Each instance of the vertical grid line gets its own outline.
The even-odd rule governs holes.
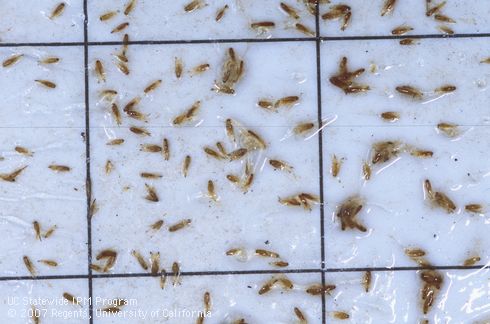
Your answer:
[[[319,0],[317,0],[315,4],[315,17],[316,39],[316,64],[317,96],[317,108],[318,110],[317,121],[319,129],[318,134],[318,145],[319,167],[319,183],[320,205],[320,235],[321,267],[322,271],[325,267],[325,246],[324,242],[325,238],[324,227],[324,203],[323,180],[323,147],[322,116],[321,93],[321,61],[320,59],[321,55],[320,49],[321,45],[320,24],[320,15],[319,17],[320,5]],[[325,294],[321,294],[322,314],[322,323],[326,324],[326,298]],[[323,286],[325,283],[325,272],[321,271],[321,282]]]
[[[90,166],[90,129],[89,106],[89,80],[88,57],[88,13],[87,0],[83,0],[84,22],[84,68],[85,90],[84,97],[85,95],[85,139],[86,147],[85,145],[86,163],[86,195],[87,202],[86,207],[87,229],[87,245],[88,279],[89,309],[89,323],[91,324],[94,322],[93,317],[93,306],[92,302],[93,296],[93,288],[91,262],[92,264],[92,245],[91,210],[92,192]]]

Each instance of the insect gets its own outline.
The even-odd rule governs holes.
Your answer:
[[[33,277],[37,276],[36,275],[36,270],[31,260],[28,256],[23,256],[23,261],[25,266],[29,272],[32,276]]]
[[[130,25],[129,22],[126,22],[122,23],[115,27],[111,32],[111,34],[118,33],[122,31],[128,27]]]
[[[371,160],[372,164],[384,163],[398,156],[402,151],[402,146],[400,142],[396,141],[385,141],[381,142],[377,142],[372,145],[372,156]]]
[[[315,32],[314,32],[310,29],[304,25],[300,23],[297,23],[293,26],[295,26],[295,29],[304,34],[308,36],[312,36],[313,37],[315,36]]]
[[[229,138],[232,142],[234,142],[236,141],[234,129],[233,122],[231,119],[226,119],[225,124],[226,133]]]
[[[420,277],[423,281],[424,285],[421,291],[421,297],[423,304],[423,313],[426,314],[428,313],[434,302],[443,282],[443,278],[441,274],[434,270],[425,270],[420,273]]]
[[[162,269],[161,271],[160,278],[159,283],[160,281],[160,288],[163,289],[164,289],[166,281],[167,275],[166,271],[164,270],[166,269]]]
[[[453,201],[445,194],[441,192],[434,192],[431,184],[430,182],[427,178],[424,182],[424,187],[426,194],[428,198],[434,206],[437,206],[443,209],[448,213],[453,213],[456,209],[457,208]]]
[[[154,187],[147,184],[145,184],[145,189],[146,187],[147,194],[145,197],[146,200],[153,202],[158,202],[159,200],[159,198],[155,188]]]
[[[164,159],[167,161],[169,160],[170,156],[170,151],[169,142],[167,138],[164,138],[163,141],[162,151]]]
[[[210,293],[206,291],[204,294],[203,299],[204,304],[205,308],[205,311],[208,312],[211,310],[211,297]]]
[[[300,17],[297,12],[297,10],[283,2],[280,3],[280,8],[288,15],[294,19],[300,19]]]
[[[119,71],[126,75],[129,75],[130,73],[129,67],[128,67],[126,63],[122,62],[117,62],[116,65]]]
[[[142,178],[153,179],[157,179],[162,178],[162,175],[158,173],[142,172],[141,171],[140,175]]]
[[[63,165],[59,165],[51,164],[53,165],[49,165],[48,168],[56,172],[67,172],[71,171],[71,168],[67,166]]]
[[[396,2],[396,0],[385,0],[381,13],[381,16],[383,16],[392,12],[395,6]]]
[[[447,1],[443,1],[431,8],[430,9],[429,5],[431,1],[426,0],[426,16],[430,17],[431,16],[439,12],[445,6],[446,2]]]
[[[452,85],[444,85],[435,89],[435,92],[440,93],[447,93],[454,92],[457,88],[456,86]]]
[[[401,85],[403,86],[398,86],[396,87],[396,91],[404,95],[411,97],[415,99],[420,99],[423,97],[423,93],[418,89],[412,86],[408,85]]]
[[[151,83],[144,89],[144,93],[147,94],[153,91],[159,87],[161,85],[162,81],[163,80],[159,79]]]
[[[160,253],[158,252],[154,253],[150,252],[151,266],[151,274],[156,275],[158,274],[160,267]]]
[[[362,284],[366,293],[370,291],[369,290],[371,285],[372,278],[372,274],[371,271],[366,271],[363,276],[362,280]]]
[[[284,205],[289,206],[301,206],[306,210],[310,210],[311,212],[311,203],[319,203],[320,201],[319,197],[315,195],[307,193],[301,193],[296,195],[284,198],[279,198],[279,202]]]
[[[315,124],[312,122],[305,122],[297,125],[293,128],[293,133],[297,135],[303,135],[309,132],[315,128]]]
[[[164,223],[164,221],[163,220],[159,220],[157,221],[150,226],[150,227],[152,230],[156,230],[156,231],[160,230]]]
[[[194,75],[203,73],[204,72],[208,70],[209,70],[210,66],[208,63],[203,63],[193,68],[192,71]]]
[[[33,154],[30,150],[24,147],[20,146],[17,146],[13,149],[18,153],[23,155],[30,156],[30,158]]]
[[[34,323],[35,324],[40,324],[41,322],[40,317],[41,319],[41,311],[36,308],[32,305],[31,306],[31,314],[30,312],[29,317],[31,317]]]
[[[465,206],[465,210],[468,212],[481,214],[482,212],[483,214],[483,206],[479,204],[468,204]]]
[[[357,216],[362,209],[364,203],[362,199],[358,196],[354,196],[348,198],[340,204],[340,205],[337,209],[336,215],[340,218],[341,224],[341,228],[343,231],[348,228],[357,229],[362,232],[366,232],[367,230],[365,226],[358,222]]]
[[[90,202],[89,212],[89,216],[92,217],[97,213],[99,209],[96,199],[93,199],[91,203]]]
[[[300,322],[300,324],[307,324],[307,321],[305,316],[301,310],[297,307],[294,307],[294,312],[296,316]]]
[[[35,236],[36,240],[40,240],[41,242],[41,230],[40,225],[38,221],[34,221],[33,223],[33,227],[35,232]]]
[[[285,267],[289,266],[289,263],[285,261],[277,261],[273,262],[270,262],[269,264],[276,267]]]
[[[140,148],[141,146],[140,151],[154,153],[159,153],[162,151],[162,147],[158,145],[152,144],[142,144],[141,143]]]
[[[280,256],[279,254],[275,252],[262,249],[256,249],[255,252],[258,255],[264,257],[275,258],[279,258]]]
[[[41,85],[47,88],[52,89],[56,88],[56,84],[54,82],[47,80],[36,80],[34,81]]]
[[[146,129],[141,127],[132,126],[128,129],[132,132],[138,135],[147,136],[151,136],[151,133],[147,130]]]
[[[274,108],[278,108],[282,106],[291,106],[297,104],[300,98],[298,97],[300,96],[288,96],[278,99],[274,104]]]
[[[134,8],[136,4],[136,0],[130,0],[126,6],[124,10],[124,15],[128,16],[134,9]]]
[[[10,173],[6,174],[0,174],[0,179],[2,179],[4,181],[11,182],[15,182],[17,178],[27,167],[28,166],[24,166],[22,167],[17,169]]]
[[[62,296],[69,302],[75,305],[79,305],[78,298],[67,292],[64,292]]]
[[[441,22],[450,23],[455,23],[457,22],[453,19],[445,15],[441,14],[435,14],[434,17],[434,19]]]
[[[114,90],[110,89],[105,89],[107,90],[102,90],[99,94],[101,98],[106,100],[110,102],[113,101],[116,96],[117,96],[118,92]]]
[[[450,28],[449,27],[444,25],[440,25],[439,27],[438,25],[438,29],[443,33],[449,35],[453,35],[454,33],[454,31]]]
[[[187,12],[191,12],[193,11],[201,8],[204,7],[204,3],[200,0],[194,0],[184,6],[184,11]]]
[[[336,289],[336,286],[334,285],[328,284],[322,285],[324,284],[314,284],[307,287],[306,292],[309,294],[314,296],[321,295],[329,294],[332,291]]]
[[[44,239],[45,237],[46,239],[53,235],[53,234],[55,231],[57,227],[55,224],[54,226],[53,226],[46,231],[44,235]]]
[[[169,232],[175,232],[184,228],[190,225],[192,221],[191,219],[184,219],[170,226],[168,229]]]
[[[354,82],[354,78],[355,79],[361,76],[366,70],[363,68],[353,71],[349,71],[347,67],[348,60],[347,57],[343,57],[339,64],[339,69],[337,74],[330,77],[329,81],[335,86],[343,90],[345,94],[349,94],[369,91],[370,87],[367,85],[361,84]]]
[[[390,122],[394,122],[400,119],[400,115],[398,112],[388,111],[386,112],[381,113],[380,117],[384,120]]]
[[[111,109],[112,115],[117,125],[121,125],[122,124],[122,120],[120,112],[118,107],[117,104],[113,103],[111,106]]]
[[[245,148],[240,148],[236,150],[229,153],[228,156],[231,161],[239,160],[240,159],[244,157],[248,152],[249,151]]]
[[[99,80],[100,81],[105,82],[106,80],[106,74],[102,63],[100,60],[96,60],[95,65],[95,71],[97,76]]]
[[[260,31],[264,31],[275,27],[275,23],[271,21],[260,21],[262,22],[257,22],[251,23],[250,27],[253,29],[259,30]]]
[[[220,82],[215,82],[214,90],[220,93],[229,94],[234,94],[235,92],[234,87],[239,81],[242,77],[244,73],[244,61],[240,59],[236,54],[233,48],[229,48],[227,52],[227,57],[223,64],[222,69],[222,77]]]
[[[273,168],[277,170],[286,171],[290,173],[292,173],[294,168],[287,163],[281,160],[271,159],[270,158],[269,163]]]
[[[332,6],[329,11],[321,16],[322,19],[327,20],[333,20],[337,19],[342,18],[341,28],[340,28],[343,32],[348,26],[352,16],[351,7],[343,4],[337,4],[339,5]]]
[[[289,290],[293,288],[293,284],[292,283],[288,278],[284,277],[272,277],[271,279],[264,283],[262,287],[259,290],[258,294],[261,295],[270,292],[272,288],[277,284],[275,283],[279,283],[284,289]]]
[[[53,57],[47,57],[39,61],[40,64],[54,64],[59,62],[61,58],[55,57],[51,56]]]
[[[413,28],[409,26],[405,25],[402,25],[395,28],[391,31],[392,35],[403,35],[413,30]]]
[[[216,151],[213,149],[209,147],[204,147],[204,151],[207,155],[216,159],[221,160],[225,158],[221,153]]]
[[[473,256],[475,257],[471,257],[465,260],[463,264],[465,266],[472,266],[474,265],[482,259],[478,256]]]
[[[433,152],[428,150],[421,150],[415,149],[410,152],[410,156],[411,155],[415,157],[425,158],[429,158],[433,156]]]
[[[144,270],[148,270],[149,267],[144,258],[138,251],[134,250],[131,253],[136,259],[139,264]],[[155,271],[158,272],[158,271],[159,270]]]
[[[334,154],[332,158],[331,173],[333,177],[337,177],[339,175],[342,164],[342,159],[339,160],[335,154]]]
[[[424,256],[426,255],[426,252],[423,250],[419,248],[408,248],[403,252],[414,261],[418,263],[421,266],[429,266],[429,263],[425,260]]]
[[[173,278],[173,284],[174,286],[179,285],[181,284],[180,275],[180,267],[177,261],[172,264],[172,271],[174,275]]]
[[[100,14],[99,20],[102,21],[106,21],[111,19],[117,15],[117,12],[113,11],[110,11],[105,13],[101,15]]]
[[[341,311],[334,311],[332,314],[334,318],[342,320],[349,319],[349,317],[350,317],[348,313]]]
[[[274,106],[273,102],[266,99],[261,99],[263,100],[259,100],[257,104],[258,106],[265,109],[271,110],[275,107]]]
[[[12,66],[16,64],[24,55],[22,54],[16,54],[7,59],[3,61],[2,65],[4,68]]]
[[[247,130],[242,132],[242,140],[244,145],[247,149],[251,151],[259,149],[259,150],[263,150],[267,148],[267,144],[263,138],[258,134],[255,132],[251,130]]]
[[[214,182],[212,180],[208,180],[207,189],[208,193],[208,197],[214,201],[217,201],[218,199],[218,197],[215,191],[215,189]]]
[[[197,114],[201,106],[201,101],[196,101],[188,110],[174,118],[173,123],[175,125],[181,125],[188,122],[192,121]]]
[[[406,46],[410,45],[414,45],[416,42],[416,40],[412,38],[407,38],[400,40],[399,44],[402,45]]]
[[[50,19],[53,19],[59,17],[63,12],[65,8],[66,4],[63,2],[61,2],[54,8],[50,16]]]
[[[105,144],[107,145],[119,145],[123,144],[125,140],[120,138],[115,138],[117,139],[110,140],[110,141]]]
[[[479,62],[481,63],[490,64],[490,57],[483,59]]]
[[[181,78],[183,71],[184,68],[182,59],[180,58],[175,57],[175,66],[174,71],[175,75],[177,78]]]
[[[187,155],[184,159],[182,172],[185,178],[186,177],[187,177],[191,163],[191,156],[189,155]]]
[[[134,110],[137,105],[138,105],[141,100],[141,98],[140,97],[136,97],[131,100],[124,106],[123,111],[127,111]]]
[[[364,180],[370,180],[372,171],[370,165],[365,161],[363,162],[362,171]]]
[[[215,21],[218,22],[223,18],[227,9],[229,8],[228,5],[225,5],[225,6],[218,10],[218,11],[215,17]]]
[[[57,267],[58,265],[58,263],[57,262],[53,260],[48,260],[44,259],[42,260],[38,260],[38,262],[50,267]]]

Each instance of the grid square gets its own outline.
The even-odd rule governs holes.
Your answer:
[[[87,237],[85,171],[85,145],[81,134],[86,129],[40,128],[1,128],[0,133],[0,154],[4,159],[0,165],[0,173],[6,174],[22,167],[27,167],[13,182],[0,181],[2,208],[0,215],[2,232],[10,234],[0,237],[0,244],[5,247],[4,257],[0,263],[0,273],[7,276],[30,275],[21,259],[25,254],[34,262],[38,275],[52,275],[85,274],[87,267]],[[56,226],[54,233],[48,238],[37,240],[33,226],[33,221],[39,221],[42,236],[52,227]],[[69,166],[72,171],[56,173],[47,167],[52,164]],[[13,149],[17,146],[25,147],[33,152],[31,157],[20,154]],[[59,264],[54,268],[36,262],[43,259],[54,260]]]
[[[480,255],[483,265],[489,260],[487,233],[489,224],[485,216],[466,212],[464,206],[471,203],[481,203],[486,210],[488,204],[485,194],[489,187],[487,162],[488,142],[484,140],[489,131],[488,127],[468,127],[458,141],[452,141],[437,133],[433,127],[418,126],[416,132],[411,132],[414,126],[386,127],[339,127],[331,126],[324,131],[324,153],[326,220],[325,234],[327,267],[340,268],[406,266],[416,266],[404,253],[406,247],[420,247],[427,252],[435,266],[463,265],[464,260],[474,255]],[[399,141],[420,149],[434,151],[433,157],[425,159],[411,156],[407,153],[402,153],[394,160],[372,168],[372,175],[369,181],[363,180],[362,169],[363,161],[369,160],[370,145],[379,141]],[[340,219],[336,216],[337,208],[344,200],[353,195],[360,195],[366,201],[358,219],[369,229],[365,234],[355,230],[341,231]],[[436,191],[443,191],[458,206],[454,214],[448,214],[442,209],[433,207],[424,198],[423,181],[428,178]],[[329,173],[331,160],[334,153],[339,159],[345,158],[338,178],[333,178]]]
[[[23,1],[19,6],[19,1],[15,0],[3,0],[0,10],[0,14],[3,18],[0,22],[0,38],[2,42],[17,43],[46,42],[83,42],[84,32],[83,0],[64,0],[65,6],[63,13],[58,17],[50,19],[52,12],[61,1],[55,0],[31,0]]]
[[[350,5],[352,12],[352,17],[349,26],[343,31],[340,30],[340,22],[336,21],[321,19],[320,27],[321,31],[321,36],[333,37],[356,36],[391,36],[391,31],[395,28],[401,25],[406,25],[410,26],[414,29],[410,34],[417,35],[438,34],[442,34],[437,26],[445,24],[434,19],[434,16],[427,17],[425,1],[409,2],[411,1],[396,1],[394,9],[391,13],[381,16],[381,12],[385,1],[378,1],[375,3],[367,1],[351,1],[349,4],[344,1],[332,1],[332,4],[322,5],[320,11],[320,16],[329,11],[331,7],[340,3]],[[473,2],[469,3],[463,0],[455,0],[449,2],[442,8],[440,13],[449,17],[456,21],[456,23],[447,25],[457,33],[466,33],[470,34],[475,33],[488,33],[489,31],[487,27],[489,21],[485,2]],[[441,2],[432,2],[433,7]]]
[[[255,0],[243,2],[232,2],[220,0],[207,2],[203,8],[190,12],[185,12],[184,7],[192,1],[182,0],[169,2],[153,1],[138,1],[132,12],[127,17],[123,13],[126,4],[122,0],[119,6],[114,5],[114,1],[89,1],[89,29],[90,41],[111,41],[120,40],[124,32],[128,32],[132,39],[137,41],[150,40],[191,40],[257,38],[278,38],[291,37],[298,38],[313,37],[299,31],[294,27],[296,23],[301,23],[315,33],[315,17],[308,11],[303,3],[290,1],[289,6],[295,9],[301,18],[297,20],[291,18],[279,7],[279,2],[270,0]],[[267,31],[258,32],[250,27],[253,22],[271,21],[275,23],[275,27]],[[100,15],[115,10],[118,14],[113,19],[106,21],[100,21]],[[119,24],[126,22],[130,24],[123,33],[110,33]],[[216,13],[226,5],[229,6],[220,22],[215,21]]]

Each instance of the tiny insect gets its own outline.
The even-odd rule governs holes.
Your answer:
[[[411,258],[417,258],[422,257],[426,255],[426,252],[423,250],[419,248],[408,248],[404,250],[405,254]]]
[[[22,167],[17,169],[10,173],[6,174],[0,174],[0,179],[2,179],[4,181],[11,182],[15,182],[17,178],[27,167],[28,166],[24,166]]]
[[[299,100],[299,96],[289,96],[281,98],[274,103],[274,108],[277,108],[283,106],[291,106],[297,104]]]
[[[340,311],[334,311],[332,314],[334,318],[342,320],[349,319],[349,317],[350,317],[348,313]]]
[[[402,144],[398,141],[384,141],[382,142],[377,142],[372,145],[372,151],[371,155],[372,155],[371,163],[373,164],[384,163],[398,156],[402,151]]]
[[[309,294],[314,296],[321,295],[329,294],[332,291],[336,289],[336,286],[334,285],[329,285],[315,284],[308,287],[307,286],[306,292]]]
[[[118,107],[117,104],[113,103],[111,106],[111,109],[112,115],[117,125],[121,125],[122,124],[122,120],[120,112]]]
[[[407,46],[416,44],[416,40],[412,38],[406,38],[399,41],[400,46],[401,45]]]
[[[25,266],[31,275],[34,277],[36,276],[36,270],[32,262],[28,256],[23,256],[23,261]]]
[[[105,144],[107,145],[119,145],[123,144],[125,140],[120,138],[115,138],[117,139],[110,140],[110,141]]]
[[[218,197],[215,191],[215,189],[214,182],[211,180],[209,180],[207,185],[207,189],[208,193],[207,192],[208,197],[214,201],[217,201],[218,199]]]
[[[295,25],[295,29],[304,34],[308,36],[312,36],[313,37],[315,36],[315,32],[311,30],[311,29],[300,23],[296,23]]]
[[[274,103],[271,101],[266,99],[262,99],[257,102],[257,106],[258,106],[264,109],[271,110],[274,108]]]
[[[423,304],[423,313],[426,314],[428,313],[434,302],[437,294],[440,289],[443,282],[443,278],[441,274],[434,270],[426,270],[420,273],[421,278],[424,283],[424,285],[421,291],[421,297]]]
[[[12,66],[18,62],[24,55],[22,54],[18,54],[14,55],[4,61],[3,61],[2,65],[4,68]]]
[[[349,71],[347,67],[347,63],[348,61],[347,57],[342,57],[342,58],[339,64],[338,73],[329,78],[330,83],[339,88],[343,90],[345,94],[351,94],[369,91],[370,87],[367,85],[354,82],[354,80],[362,75],[366,70],[363,68],[353,71]]]
[[[400,119],[400,115],[398,112],[388,111],[389,112],[385,112],[381,113],[380,117],[384,120],[390,122],[394,122]]]
[[[110,11],[105,13],[101,15],[100,14],[99,20],[102,21],[106,21],[111,19],[117,15],[117,12],[113,11]]]
[[[187,177],[191,163],[191,156],[187,155],[184,159],[183,165],[182,172],[185,178],[186,177]]]
[[[448,213],[454,213],[457,208],[453,201],[445,194],[441,192],[433,192],[432,187],[430,182],[427,178],[424,182],[424,187],[426,194],[428,198],[431,202],[434,205],[443,209]]]
[[[294,168],[287,163],[283,161],[274,159],[270,159],[269,162],[269,163],[273,168],[277,170],[286,171],[290,173],[292,173]]]
[[[257,22],[251,23],[250,27],[253,29],[266,29],[273,28],[275,27],[275,23],[271,21],[260,21],[262,22]]]
[[[159,200],[159,198],[155,188],[154,187],[147,184],[145,184],[145,189],[146,187],[147,194],[145,197],[146,200],[153,202],[158,202]]]
[[[403,35],[413,30],[413,28],[409,26],[405,25],[402,25],[395,28],[391,31],[392,35]]]
[[[118,33],[122,31],[128,27],[130,25],[129,22],[125,22],[123,23],[122,23],[115,27],[111,32],[111,34],[116,33]]]
[[[297,12],[297,10],[283,2],[280,3],[280,8],[288,15],[294,19],[300,19],[300,17]]]
[[[411,155],[415,157],[425,158],[429,158],[433,156],[433,151],[425,150],[420,150],[416,149],[411,151],[410,154]]]
[[[355,197],[350,197],[341,203],[337,210],[336,215],[340,218],[341,222],[341,228],[343,231],[348,228],[357,229],[362,232],[366,232],[367,231],[366,227],[357,221],[357,216],[363,207],[363,201],[360,197],[354,196]]]
[[[450,23],[455,23],[457,22],[453,19],[445,15],[441,14],[435,14],[434,17],[434,19],[441,22]]]
[[[396,87],[396,91],[404,95],[411,97],[415,99],[420,99],[423,97],[423,93],[418,89],[412,86],[408,85],[401,85],[403,86],[398,86]]]
[[[95,71],[97,76],[99,80],[100,81],[105,82],[106,80],[106,74],[102,63],[100,60],[96,60],[95,65]]]
[[[41,229],[40,225],[38,221],[34,221],[33,223],[34,233],[35,231],[35,236],[36,240],[40,240],[41,242]]]
[[[153,230],[157,230],[156,231],[160,230],[164,223],[164,221],[163,220],[159,220],[157,221],[151,225],[150,224],[150,228]]]
[[[435,92],[440,93],[447,93],[454,92],[457,88],[456,86],[452,85],[446,85],[439,87],[435,89]]]
[[[192,69],[193,74],[200,74],[208,70],[209,70],[210,66],[208,63],[204,63],[197,66]]]
[[[217,141],[216,146],[218,149],[219,153],[223,155],[224,156],[228,156],[228,154],[223,144],[224,143],[218,142]]]
[[[23,155],[32,157],[33,155],[33,153],[28,149],[24,147],[18,146],[17,145],[14,149],[16,152]]]
[[[331,170],[330,170],[333,177],[337,177],[339,175],[342,164],[342,159],[339,160],[335,154],[334,153],[332,160]]]
[[[131,118],[142,121],[147,121],[146,115],[136,110],[126,110],[125,113]]]
[[[440,25],[439,27],[438,25],[438,29],[443,33],[449,35],[453,35],[454,33],[454,31],[450,28],[449,27],[444,25]]]
[[[57,262],[53,260],[48,260],[44,259],[42,260],[38,260],[38,262],[50,267],[57,267],[58,265],[58,263]]]
[[[123,111],[125,111],[125,112],[130,110],[134,110],[137,105],[138,105],[141,100],[141,98],[140,97],[136,97],[131,100],[124,106]]]
[[[119,71],[126,75],[129,75],[130,73],[130,72],[129,68],[127,64],[123,62],[117,62],[116,65]]]
[[[28,316],[32,318],[34,324],[40,324],[41,322],[40,317],[41,319],[41,311],[33,306],[32,304],[31,306],[31,312]]]
[[[165,269],[162,269],[160,274],[160,278],[159,282],[161,290],[162,289],[164,289],[166,282],[167,277],[167,273],[166,273]]]
[[[240,180],[238,176],[232,174],[228,174],[227,176],[226,174],[226,178],[231,182],[237,184],[241,181]]]
[[[152,275],[157,275],[159,271],[160,267],[160,252],[155,252],[157,253],[150,252],[151,267],[151,271],[150,269]]]
[[[258,149],[263,150],[267,148],[267,145],[264,139],[259,135],[255,132],[251,130],[247,130],[242,134],[243,136],[243,141],[245,145],[249,150],[253,151]]]
[[[233,256],[238,255],[245,254],[246,251],[244,249],[240,248],[233,248],[229,250],[224,253],[228,256]]]
[[[300,324],[307,324],[307,321],[305,316],[301,310],[297,307],[294,307],[294,312],[296,316],[300,322]]]
[[[240,148],[236,150],[229,153],[228,156],[231,161],[239,160],[240,159],[244,157],[248,152],[249,151],[245,148]]]
[[[483,206],[479,204],[468,204],[465,206],[465,210],[468,212],[482,214],[483,212]]]
[[[136,259],[139,264],[144,270],[148,270],[149,267],[143,256],[137,251],[135,250],[134,249],[131,253]],[[155,271],[158,272],[158,271],[159,270]]]
[[[206,291],[204,294],[203,299],[204,304],[205,308],[205,311],[208,312],[211,310],[211,297],[210,293]]]
[[[315,124],[311,122],[304,122],[306,123],[301,123],[294,127],[293,129],[293,133],[297,135],[302,135],[309,132],[315,128]]]
[[[90,202],[89,212],[89,216],[92,217],[97,213],[99,209],[96,199],[93,199],[91,203]]]
[[[279,254],[275,252],[262,249],[256,249],[255,252],[258,255],[264,257],[275,258],[279,258],[280,256]]]
[[[175,232],[184,228],[190,225],[192,221],[191,219],[186,219],[182,220],[169,227],[168,230],[170,232]]]
[[[229,7],[230,6],[226,5],[225,6],[218,10],[218,11],[215,17],[215,21],[217,22],[221,20],[224,16],[226,12],[226,11]]]
[[[261,295],[262,295],[269,292],[274,286],[277,281],[277,279],[273,278],[268,281],[259,289],[258,294]]]
[[[34,81],[41,85],[47,88],[52,89],[56,88],[56,84],[48,80],[36,80]]]
[[[483,59],[479,62],[481,63],[490,64],[490,57]]]
[[[474,265],[482,259],[478,256],[473,256],[475,257],[471,257],[465,260],[463,264],[465,266],[472,266]]]
[[[200,0],[194,0],[184,6],[184,11],[187,12],[191,12],[193,11],[201,8],[204,7],[204,3]]]
[[[233,122],[231,119],[226,119],[225,123],[226,133],[229,138],[232,142],[234,142],[236,141],[234,129]]]
[[[371,285],[372,275],[371,271],[366,271],[363,276],[362,283],[363,286],[366,293],[369,292],[370,287]]]
[[[327,20],[333,20],[338,19],[342,17],[341,30],[344,31],[348,26],[350,22],[352,16],[351,7],[343,4],[339,4],[334,6],[330,8],[331,10],[321,16],[322,19]]]
[[[40,64],[54,64],[60,62],[60,58],[56,57],[46,57],[39,61]]]
[[[181,284],[180,273],[180,267],[178,263],[176,262],[175,261],[172,265],[172,271],[174,275],[173,278],[173,286],[179,285]]]
[[[72,169],[70,167],[63,165],[57,165],[51,164],[53,165],[49,165],[48,168],[56,172],[68,172]]]
[[[188,122],[192,121],[199,111],[199,110],[201,106],[201,101],[196,101],[190,108],[183,113],[174,118],[173,123],[175,125],[181,125]]]
[[[170,151],[169,142],[167,138],[164,138],[163,141],[163,147],[162,151],[164,159],[164,160],[168,161],[170,157]]]
[[[381,16],[383,16],[392,12],[396,3],[396,0],[385,0],[381,13]]]
[[[136,0],[130,0],[125,7],[124,11],[124,15],[128,16],[134,9],[134,8],[136,4]]]
[[[151,133],[147,130],[146,129],[141,127],[132,126],[128,129],[135,134],[145,136],[151,136]]]
[[[273,266],[278,267],[280,268],[289,266],[289,263],[285,261],[276,261],[274,262],[270,262],[269,264]]]
[[[154,153],[159,153],[162,151],[162,147],[158,145],[152,144],[141,144],[140,147],[140,151]]]
[[[60,16],[63,12],[65,8],[66,4],[63,2],[61,3],[59,3],[53,10],[50,16],[50,19],[53,19]]]
[[[64,292],[62,296],[69,302],[75,305],[79,305],[78,298],[77,298],[71,294],[66,292]]]
[[[242,189],[246,194],[250,188],[252,184],[254,179],[254,175],[253,173],[249,173],[245,179],[242,185]]]
[[[118,307],[114,306],[109,306],[107,307],[106,307],[100,310],[103,311],[101,312],[115,314],[120,312],[122,310]]]
[[[209,147],[204,147],[204,151],[207,155],[216,159],[221,160],[225,158],[222,154]]]
[[[151,179],[157,179],[162,178],[162,175],[159,173],[142,172],[141,171],[140,175],[142,178]]]
[[[180,58],[175,57],[175,66],[174,71],[175,75],[178,79],[181,78],[183,71],[184,68],[182,59]]]
[[[55,224],[54,226],[53,226],[46,231],[43,237],[47,239],[48,238],[53,235],[53,234],[55,231],[57,227]]]
[[[116,96],[117,96],[118,92],[114,90],[110,89],[105,89],[107,90],[102,90],[99,95],[100,95],[101,98],[106,100],[109,101],[113,101]]]
[[[427,5],[426,12],[426,16],[430,17],[431,16],[437,13],[446,5],[446,1],[443,1],[431,8],[429,8],[429,5],[431,1],[427,1],[426,3]]]
[[[372,171],[370,165],[365,161],[363,162],[362,171],[364,180],[370,180]]]

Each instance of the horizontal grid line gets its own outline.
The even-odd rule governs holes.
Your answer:
[[[485,265],[461,266],[442,266],[412,267],[370,267],[348,268],[303,269],[292,269],[270,270],[254,270],[232,271],[201,271],[181,272],[179,276],[211,276],[234,275],[278,274],[329,273],[362,272],[368,271],[377,272],[415,271],[425,270],[429,269],[434,270],[481,270],[490,269],[490,264]],[[0,281],[22,281],[51,280],[74,279],[89,279],[89,274],[81,274],[79,275],[66,275],[38,276],[34,277],[30,276],[8,276],[0,277]],[[106,274],[92,274],[92,279],[117,278],[133,278],[160,277],[162,274],[140,273],[110,273]],[[168,277],[175,274],[171,272],[167,272]]]
[[[268,38],[246,38],[224,39],[206,39],[184,40],[152,40],[130,41],[126,43],[122,41],[95,41],[87,42],[87,46],[118,46],[126,44],[131,45],[145,45],[200,44],[235,43],[263,43],[286,42],[316,42],[318,39],[324,42],[333,41],[371,40],[394,40],[410,38],[419,39],[440,39],[463,38],[485,38],[490,37],[490,33],[461,33],[452,35],[442,34],[428,34],[406,35],[383,35],[361,36],[331,36],[309,37]],[[0,47],[51,47],[78,46],[82,47],[86,44],[83,42],[13,42],[9,43],[0,43]]]

